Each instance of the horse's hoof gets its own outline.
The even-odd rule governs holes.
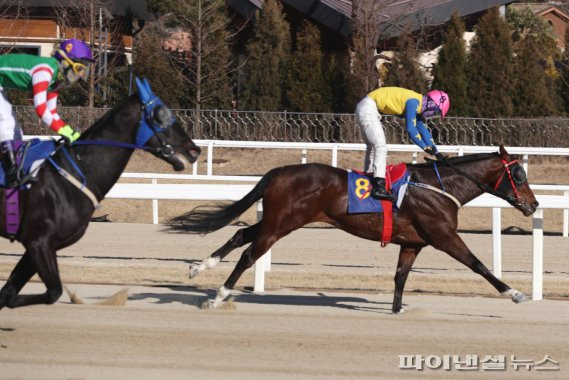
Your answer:
[[[199,274],[198,268],[199,266],[195,264],[190,264],[189,267],[189,278],[191,279],[195,277]]]
[[[526,301],[527,299],[527,297],[521,292],[517,292],[512,295],[512,301],[516,303],[520,303]]]
[[[514,289],[510,289],[505,292],[501,294],[509,295],[511,297],[512,301],[516,303],[520,303],[526,301],[527,299],[527,297],[521,292]]]
[[[404,308],[400,308],[398,311],[394,310],[391,312],[394,314],[401,314],[405,313],[405,309]]]
[[[204,301],[201,306],[202,309],[213,309],[215,308],[213,299],[212,301],[211,299]]]

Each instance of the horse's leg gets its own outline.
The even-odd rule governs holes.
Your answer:
[[[228,296],[238,280],[246,269],[250,268],[262,255],[266,253],[275,242],[283,236],[287,234],[287,233],[276,235],[261,234],[243,253],[233,271],[224,284],[217,291],[216,298],[209,301],[208,306],[210,308],[215,308],[221,305]]]
[[[0,291],[0,309],[7,305],[9,300],[17,295],[23,287],[36,272],[34,264],[31,260],[29,252],[26,251],[13,270],[5,284]]]
[[[255,225],[240,229],[227,242],[199,264],[190,263],[190,272],[189,277],[194,278],[200,273],[206,270],[214,267],[234,249],[252,242],[256,237],[260,229],[260,222],[255,224]]]
[[[416,258],[422,247],[401,246],[399,256],[396,273],[394,278],[395,286],[394,298],[392,308],[392,313],[400,313],[404,312],[402,305],[402,297],[405,284],[410,270]]]
[[[40,278],[47,288],[45,292],[41,294],[25,295],[16,295],[7,300],[7,307],[12,308],[36,304],[53,304],[59,299],[62,293],[62,286],[59,273],[56,256],[56,252],[46,246],[39,244],[35,244],[29,248],[27,252],[29,255],[31,264],[35,267]]]
[[[508,295],[511,297],[512,301],[518,303],[526,300],[526,296],[517,290],[511,288],[506,284],[494,276],[488,269],[469,249],[461,238],[454,232],[451,234],[440,234],[432,244],[434,248],[444,251],[451,256],[468,267],[473,271],[482,276],[503,295]]]

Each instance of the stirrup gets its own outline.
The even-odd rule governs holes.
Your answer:
[[[392,202],[396,202],[396,198],[394,194],[384,188],[375,188],[377,189],[372,189],[371,194],[372,198],[379,200],[388,200]]]

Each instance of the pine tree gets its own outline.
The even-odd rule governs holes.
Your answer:
[[[330,105],[332,112],[339,113],[353,112],[353,107],[349,100],[349,85],[348,81],[349,75],[349,64],[345,58],[343,59],[335,54],[331,54],[327,57],[325,65],[324,74],[326,82],[326,103]]]
[[[327,92],[325,80],[322,70],[322,57],[320,32],[316,26],[305,20],[302,23],[296,39],[296,48],[291,57],[290,66],[288,71],[287,92],[287,99],[292,111],[307,112],[330,112],[330,107],[326,102]]]
[[[513,51],[509,28],[505,20],[501,17],[497,7],[487,11],[476,27],[476,35],[472,43],[468,66],[468,75],[469,95],[471,99],[471,115],[478,117],[507,117],[513,115],[513,104],[512,100],[513,88]]]
[[[418,66],[418,54],[413,42],[412,36],[408,34],[404,34],[399,37],[397,45],[395,57],[392,62],[388,71],[385,86],[394,86],[406,88],[421,93],[425,93],[427,89],[427,81],[423,73]]]
[[[514,115],[525,117],[550,116],[556,113],[556,104],[547,83],[543,68],[535,54],[536,50],[539,49],[535,40],[530,39],[526,39],[519,46],[515,60],[515,68],[514,75],[515,81],[513,101],[514,105]]]
[[[287,68],[290,57],[290,28],[283,15],[282,6],[275,0],[268,0],[264,2],[262,13],[257,12],[253,36],[246,46],[247,56],[243,82],[241,86],[240,109],[275,111],[284,109],[285,103],[285,84],[287,76]]]
[[[562,105],[563,111],[565,115],[569,114],[569,28],[565,33],[565,48],[563,56],[560,62],[560,66],[559,75],[560,73],[559,83],[558,87]]]
[[[559,88],[560,74],[553,63],[555,58],[558,54],[557,41],[551,25],[536,15],[528,8],[520,10],[509,7],[507,15],[508,24],[513,31],[513,39],[515,55],[515,90],[513,98],[514,104],[514,114],[518,116],[534,117],[539,116],[549,116],[559,114],[562,103],[559,92],[550,90]]]
[[[466,77],[467,61],[467,57],[465,43],[463,37],[465,30],[465,26],[458,12],[454,12],[446,29],[443,39],[443,44],[438,56],[438,60],[433,69],[433,82],[431,87],[435,89],[441,89],[449,94],[451,101],[450,115],[462,116],[468,114],[467,75]]]

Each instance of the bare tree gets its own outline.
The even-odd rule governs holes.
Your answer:
[[[0,35],[4,36],[1,42],[0,53],[3,54],[11,52],[15,48],[18,37],[21,37],[28,24],[28,18],[29,20],[27,9],[22,5],[22,1],[14,1],[2,0],[0,3]]]
[[[352,8],[352,30],[350,43],[351,65],[350,70],[351,78],[350,93],[351,101],[354,103],[365,94],[378,86],[379,74],[376,67],[376,62],[378,42],[382,36],[383,31],[391,29],[401,31],[408,27],[401,18],[407,8],[413,4],[403,4],[398,0],[354,0]]]
[[[84,40],[91,46],[96,63],[94,68],[91,72],[87,88],[83,90],[88,98],[88,107],[93,108],[97,86],[101,89],[101,98],[106,99],[105,86],[101,86],[111,71],[124,60],[124,46],[122,35],[126,33],[125,28],[108,10],[105,0],[89,0],[72,2],[61,0],[53,0],[54,10],[64,38],[78,38]]]
[[[231,84],[231,79],[237,68],[232,58],[231,47],[236,32],[232,32],[230,28],[231,21],[227,13],[227,8],[224,0],[183,0],[178,3],[178,7],[171,17],[177,26],[188,33],[190,37],[189,52],[179,51],[172,51],[170,55],[172,62],[178,67],[190,88],[190,93],[188,97],[194,104],[194,108],[198,111],[206,107],[215,108],[226,108],[230,106],[233,95]]]

